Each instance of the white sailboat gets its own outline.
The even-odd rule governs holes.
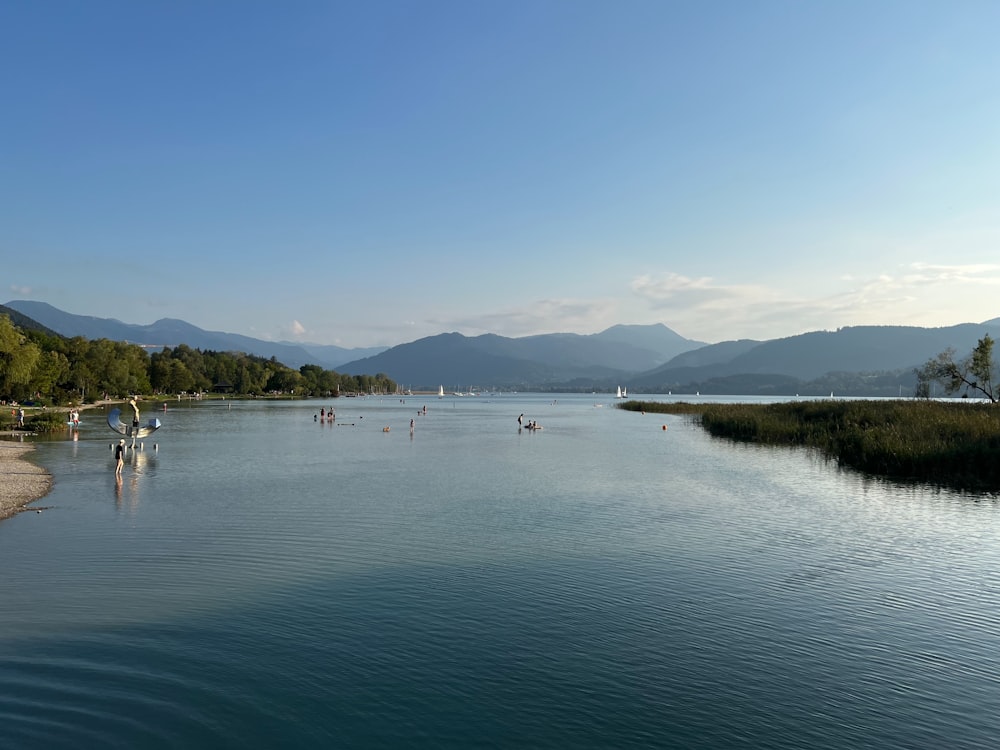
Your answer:
[[[621,386],[617,386],[617,392],[616,397],[618,398],[622,398],[622,390]]]
[[[443,398],[445,394],[444,393],[443,385],[440,385],[439,388],[438,394],[438,398]]]

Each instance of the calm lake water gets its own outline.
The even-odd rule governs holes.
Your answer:
[[[274,748],[365,747],[501,748],[995,748],[1000,740],[1000,507],[995,499],[884,483],[841,470],[807,451],[737,445],[711,438],[683,417],[621,412],[607,396],[505,395],[489,398],[392,397],[336,400],[337,425],[313,421],[323,403],[218,402],[169,405],[162,428],[129,457],[120,487],[113,478],[112,434],[99,411],[86,411],[79,439],[41,442],[35,455],[57,478],[41,514],[24,513],[0,524],[0,743],[1,748]],[[516,418],[522,412],[545,429],[518,432]]]

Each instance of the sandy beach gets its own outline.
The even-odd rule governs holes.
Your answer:
[[[46,495],[50,491],[52,484],[52,477],[46,470],[28,460],[28,456],[35,450],[34,445],[0,440],[0,519],[7,518],[17,513],[27,504]]]

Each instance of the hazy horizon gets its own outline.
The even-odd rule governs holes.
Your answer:
[[[1000,224],[999,49],[994,40],[1000,5],[983,2],[678,4],[637,0],[623,4],[556,1],[471,4],[445,0],[427,5],[305,2],[291,6],[104,2],[15,4],[0,8],[0,22],[10,31],[0,61],[18,73],[4,82],[5,114],[1,121],[0,241],[7,298],[43,301],[67,312],[137,323],[177,317],[201,328],[270,340],[357,347],[390,346],[445,332],[519,336],[559,332],[591,334],[617,324],[662,324],[692,340],[770,339],[855,325],[945,326],[997,318]]]
[[[594,335],[599,334],[615,326],[635,326],[662,325],[686,339],[708,346],[738,340],[732,337],[715,341],[705,341],[689,337],[665,323],[645,323],[641,324],[622,322],[612,324],[599,330],[578,332],[562,331],[547,331],[523,335],[528,336],[551,334],[561,334]],[[166,316],[145,322],[100,316],[91,316],[85,313],[76,313],[59,307],[50,303],[45,303],[68,314],[105,319],[112,319],[127,325],[150,326],[163,319],[171,319],[194,325],[190,321],[172,316]],[[371,349],[376,348],[385,349],[419,340],[419,339],[460,332],[443,330],[426,334],[391,345],[369,345],[361,344],[342,348],[349,350]],[[331,346],[330,344],[304,339],[259,339],[267,342],[300,346]],[[994,320],[1000,320],[1000,316],[997,318],[974,321],[959,321],[941,326],[926,326],[927,328],[946,327],[965,324],[978,325],[988,323]],[[226,335],[248,335],[217,328],[197,326],[201,330],[210,333],[220,333]],[[837,328],[818,328],[800,332],[807,333],[838,330]],[[883,323],[885,324],[869,324],[876,327],[883,326],[896,326],[904,324]],[[8,300],[4,306],[24,300]],[[462,334],[472,337],[482,334]],[[508,336],[508,338],[519,338],[522,336]],[[759,339],[764,342],[770,339]],[[32,300],[36,302],[43,302],[40,300]],[[786,338],[785,336],[774,338]]]

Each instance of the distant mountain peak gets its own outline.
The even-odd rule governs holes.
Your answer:
[[[350,375],[383,372],[408,389],[469,386],[532,389],[599,390],[628,382],[630,392],[658,393],[692,384],[703,393],[751,393],[719,389],[754,388],[753,393],[804,392],[809,383],[846,373],[865,374],[855,379],[858,395],[896,395],[902,393],[914,369],[947,348],[968,353],[987,330],[1000,339],[1000,319],[936,328],[908,326],[847,326],[834,331],[815,331],[767,341],[734,340],[708,345],[682,337],[662,323],[642,325],[617,324],[595,334],[552,333],[511,339],[491,333],[470,337],[454,331],[430,336],[389,348],[352,349],[291,342],[270,342],[239,335],[203,330],[182,320],[167,317],[147,326],[125,324],[118,320],[68,314],[44,302],[12,301],[6,307],[59,335],[121,340],[150,345],[185,345],[204,350],[239,351],[277,360],[293,368],[312,363]],[[831,392],[827,380],[815,392]],[[845,386],[836,385],[837,395],[846,395]],[[885,381],[875,391],[875,375]]]

